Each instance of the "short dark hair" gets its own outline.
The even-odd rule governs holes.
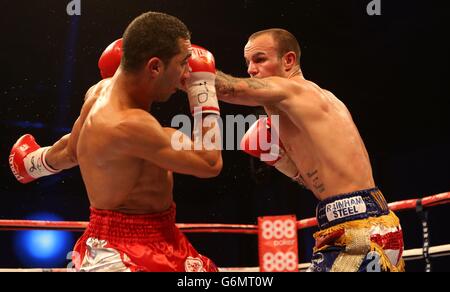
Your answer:
[[[131,72],[140,70],[149,59],[155,57],[160,58],[166,66],[172,57],[180,52],[179,39],[190,40],[190,32],[184,23],[177,18],[167,14],[156,12],[148,12],[139,16],[132,21],[127,28],[123,36],[123,53],[121,65],[125,71]]]
[[[278,54],[279,58],[283,57],[287,52],[292,51],[297,55],[297,63],[300,64],[301,51],[300,46],[295,36],[288,31],[283,29],[277,28],[268,29],[256,32],[249,37],[249,41],[257,37],[266,34],[270,34],[277,45]]]

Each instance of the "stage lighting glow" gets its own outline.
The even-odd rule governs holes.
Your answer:
[[[18,231],[15,238],[15,251],[22,263],[29,267],[63,267],[67,261],[67,253],[70,252],[73,246],[73,238],[70,232],[47,230],[34,230],[30,231]],[[40,213],[31,215],[26,219],[31,220],[42,220],[61,221],[61,218],[53,214],[47,213]]]

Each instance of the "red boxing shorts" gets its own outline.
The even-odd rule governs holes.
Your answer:
[[[199,254],[175,225],[176,208],[173,204],[168,210],[157,214],[133,215],[113,211],[91,208],[90,222],[86,230],[76,244],[72,258],[77,271],[115,271],[148,272],[152,271],[163,272],[214,272],[218,271],[214,263],[209,259]]]

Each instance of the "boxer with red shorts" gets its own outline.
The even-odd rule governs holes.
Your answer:
[[[106,210],[91,209],[90,223],[86,231],[76,244],[74,250],[74,263],[77,270],[82,271],[134,271],[146,272],[153,271],[166,272],[177,271],[200,272],[214,272],[218,269],[211,260],[199,254],[175,225],[175,204],[166,211],[154,214],[132,215]]]
[[[103,79],[88,90],[81,112],[70,133],[50,147],[40,147],[31,135],[22,136],[12,148],[9,160],[13,173],[20,182],[27,183],[41,177],[79,165],[90,203],[91,209],[90,222],[85,232],[76,244],[73,258],[76,268],[82,271],[218,271],[212,261],[199,254],[175,225],[175,206],[173,200],[173,172],[204,178],[217,176],[222,168],[220,145],[221,135],[212,135],[210,140],[203,139],[203,134],[218,133],[219,106],[214,88],[215,68],[213,55],[201,47],[191,46],[189,30],[178,18],[162,13],[148,12],[136,18],[126,29],[123,38],[110,45],[102,55],[99,65]],[[148,112],[153,102],[165,102],[179,87],[187,91],[191,108],[201,122],[198,129],[193,128],[193,140],[173,128],[163,128],[155,118]]]

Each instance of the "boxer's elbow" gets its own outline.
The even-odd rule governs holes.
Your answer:
[[[222,171],[223,163],[221,156],[220,156],[216,163],[212,164],[210,168],[210,177],[214,177],[218,176],[221,172]]]
[[[69,151],[68,152],[68,160],[70,164],[74,166],[78,165],[78,159],[77,155],[76,150],[71,150]]]
[[[202,172],[197,175],[197,177],[202,178],[211,178],[215,177],[219,175],[222,169],[223,165],[223,163],[221,155],[219,153],[218,158],[205,160],[205,167],[204,167]]]
[[[78,165],[78,158],[75,150],[70,149],[66,149],[66,150],[55,163],[54,167],[56,168],[54,169],[69,169],[74,167]]]
[[[61,162],[63,165],[62,169],[68,169],[74,167],[78,165],[78,160],[76,146],[75,142],[73,139],[74,136],[71,134],[69,134],[65,136],[60,140],[64,143],[64,148],[62,161]]]

